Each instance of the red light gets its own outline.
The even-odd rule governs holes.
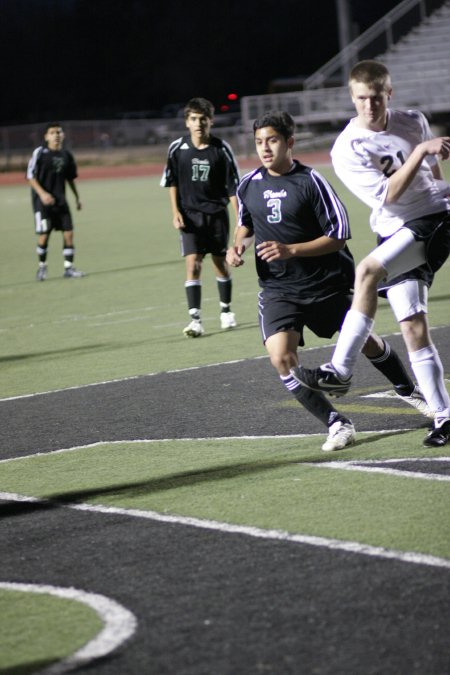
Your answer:
[[[223,112],[227,112],[229,110],[229,106],[226,104],[221,104],[220,107],[220,111]]]
[[[235,93],[230,93],[227,95],[227,99],[230,101],[234,101],[238,100],[238,95]]]

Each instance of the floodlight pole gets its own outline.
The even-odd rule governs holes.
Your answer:
[[[351,27],[350,0],[336,0],[336,10],[338,25],[339,47],[342,57],[341,73],[342,85],[346,86],[350,70],[349,57],[348,52],[344,49],[351,43]]]

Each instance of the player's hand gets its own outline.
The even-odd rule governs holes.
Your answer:
[[[437,137],[425,142],[424,144],[427,154],[433,155],[437,155],[441,160],[445,160],[449,159],[450,153],[450,137]]]
[[[186,227],[185,226],[182,215],[179,211],[174,215],[173,222],[173,226],[177,229],[183,229]]]
[[[53,195],[50,193],[43,191],[39,196],[40,199],[43,204],[47,206],[50,206],[54,205],[56,201]]]
[[[273,241],[267,241],[261,243],[256,246],[256,251],[258,256],[264,261],[269,262],[276,260],[284,260],[293,257],[293,255],[288,246],[279,242]]]
[[[81,210],[82,208],[82,203],[78,198],[76,201],[76,208],[77,210]]]
[[[226,255],[226,261],[230,266],[234,267],[238,267],[244,264],[244,260],[242,256],[245,250],[245,246],[241,245],[239,246],[234,246],[229,248]]]

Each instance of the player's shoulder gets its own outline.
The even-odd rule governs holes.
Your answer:
[[[419,109],[398,110],[396,109],[389,112],[391,116],[389,121],[388,130],[390,126],[395,129],[400,127],[406,130],[413,129],[422,128],[428,124],[425,116]]]
[[[180,136],[169,144],[168,153],[169,155],[173,155],[175,153],[180,150],[189,150],[190,148],[189,138],[186,136]]]
[[[239,185],[239,189],[244,189],[248,186],[255,182],[260,181],[264,179],[264,171],[263,167],[259,167],[251,170],[243,175],[240,181]]]

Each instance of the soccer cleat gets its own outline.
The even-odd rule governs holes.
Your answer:
[[[236,327],[237,325],[235,317],[235,314],[232,312],[221,312],[220,317],[221,328],[225,330],[231,329]]]
[[[63,278],[80,278],[85,276],[84,272],[78,270],[72,266],[70,267],[65,268],[63,276],[65,277]]]
[[[450,438],[450,419],[445,421],[438,427],[435,426],[427,435],[422,444],[427,447],[441,447],[445,445],[449,442]]]
[[[47,279],[48,273],[48,269],[46,264],[40,264],[38,270],[36,274],[36,280],[39,281],[43,281]]]
[[[329,434],[327,440],[322,446],[322,451],[331,451],[340,450],[352,444],[355,439],[355,429],[353,425],[350,421],[346,422],[338,420],[329,427]]]
[[[331,363],[327,363],[315,369],[308,369],[301,366],[292,368],[290,372],[294,379],[305,387],[314,391],[320,391],[333,396],[339,397],[347,393],[351,384],[351,377],[345,380],[338,375]]]
[[[183,332],[186,337],[201,337],[204,333],[204,329],[200,320],[198,319],[193,319],[186,328],[184,328]]]
[[[434,419],[435,415],[426,402],[422,393],[418,386],[415,386],[413,391],[409,395],[403,396],[396,392],[396,396],[410,405],[416,408],[420,413],[429,418]]]

